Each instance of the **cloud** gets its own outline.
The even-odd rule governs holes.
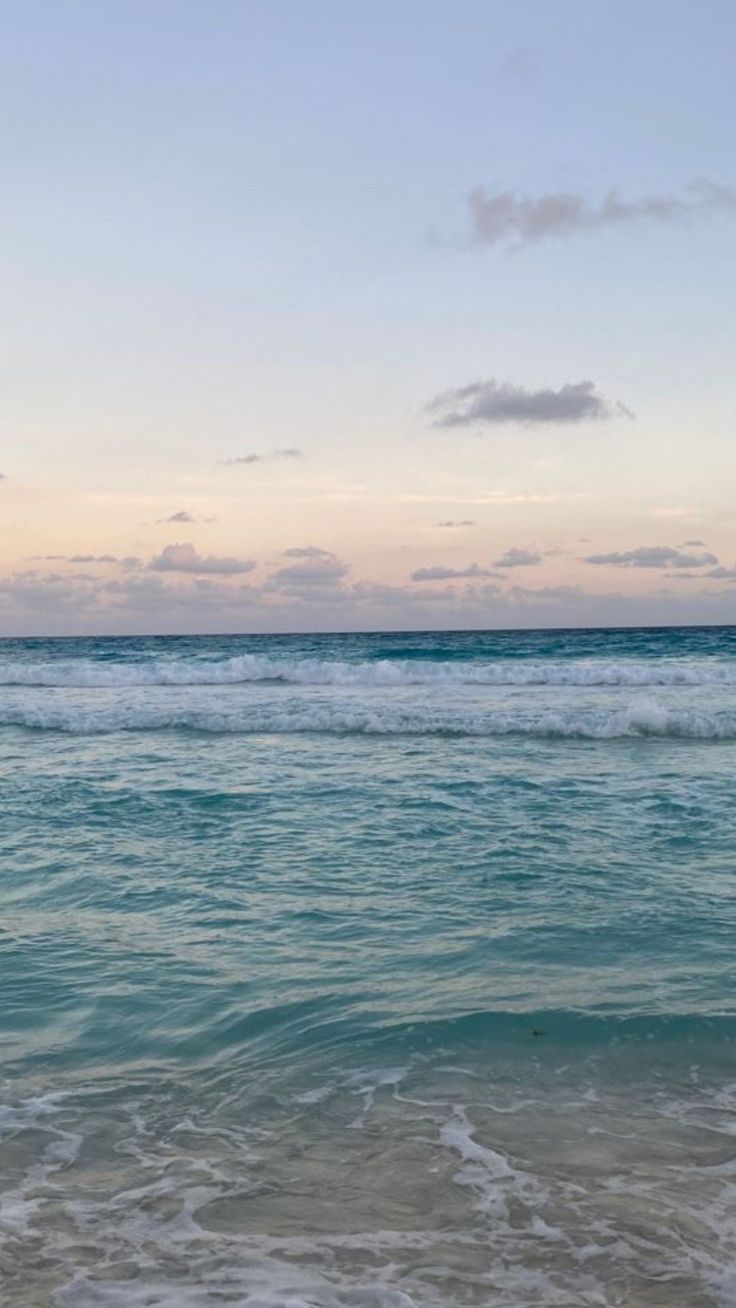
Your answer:
[[[591,380],[565,384],[557,390],[546,388],[534,391],[518,386],[489,379],[446,391],[435,397],[426,407],[427,412],[438,415],[433,422],[434,427],[447,428],[477,424],[497,425],[511,423],[526,425],[549,424],[573,424],[583,421],[597,421],[623,416],[632,418],[631,412],[618,402],[611,403],[599,394]]]
[[[589,564],[604,565],[627,568],[667,568],[672,567],[684,569],[697,568],[719,563],[717,557],[709,552],[698,555],[687,554],[676,548],[667,546],[641,547],[623,552],[613,552],[586,556],[583,561]]]
[[[528,46],[519,46],[510,50],[499,63],[499,71],[503,76],[520,81],[525,81],[533,77],[537,73],[538,61],[537,53],[534,47]]]
[[[95,555],[93,554],[83,554],[79,553],[68,557],[68,562],[79,564],[88,564],[92,563],[99,564],[116,564],[122,561],[118,557],[107,553]]]
[[[705,543],[703,540],[695,539],[693,540],[687,540],[683,543],[683,547],[696,548],[701,547],[705,547]]]
[[[584,602],[589,598],[598,598],[590,595],[577,586],[560,585],[537,588],[527,588],[520,586],[511,587],[506,593],[506,598],[515,601],[521,601],[563,603],[572,600],[576,602]]]
[[[71,556],[60,554],[34,555],[30,557],[31,561],[53,561],[80,564],[115,564],[130,570],[141,566],[141,560],[134,556],[117,556],[107,553],[101,554],[79,553]]]
[[[181,510],[166,517],[157,520],[159,524],[173,523],[186,524],[194,524],[197,520],[192,514],[185,510]]]
[[[268,453],[259,453],[253,452],[223,460],[226,465],[251,465],[266,461],[289,460],[303,458],[303,451],[296,447],[283,447],[275,449]]]
[[[411,574],[411,580],[418,582],[475,578],[491,578],[497,575],[489,569],[480,567],[476,562],[463,569],[457,569],[438,565],[418,569]]]
[[[287,589],[293,592],[298,592],[306,588],[310,590],[316,587],[334,587],[350,572],[350,566],[334,555],[320,550],[317,554],[296,555],[303,561],[279,569],[269,578],[267,584],[269,588],[280,589]]]
[[[288,549],[283,552],[285,557],[307,559],[329,558],[333,557],[330,552],[321,548],[312,546],[305,546],[303,547],[293,547]]]
[[[708,578],[726,580],[736,580],[736,564],[732,567],[728,567],[720,565],[711,569],[703,575]]]
[[[364,578],[349,584],[340,579],[284,587],[251,584],[237,576],[177,575],[141,569],[127,575],[24,572],[0,580],[0,633],[14,635],[233,632],[313,632],[317,630],[441,630],[557,627],[671,625],[731,621],[736,567],[731,577],[709,582],[702,571],[693,577],[702,587],[678,587],[678,593],[652,590],[645,594],[597,593],[572,586],[503,589],[489,580],[432,586],[390,585]],[[320,560],[302,560],[312,566]]]
[[[466,520],[448,520],[437,523],[437,526],[443,528],[465,528],[474,526],[475,524],[473,520],[464,519]]]
[[[494,567],[505,568],[507,569],[522,566],[534,566],[542,563],[542,555],[522,548],[511,548],[504,553],[500,558],[494,561]]]
[[[176,543],[166,546],[160,554],[151,560],[148,566],[151,570],[159,572],[174,572],[198,575],[235,575],[251,572],[256,566],[255,561],[223,556],[201,556],[191,543]]]
[[[468,200],[472,244],[487,246],[503,245],[507,248],[520,248],[544,239],[566,237],[576,234],[645,222],[669,223],[706,217],[719,212],[732,213],[736,210],[736,194],[728,188],[703,180],[691,184],[682,195],[655,194],[631,200],[622,199],[615,189],[609,190],[602,200],[592,203],[580,192],[550,192],[527,197],[510,190],[488,190],[478,186],[469,193]]]

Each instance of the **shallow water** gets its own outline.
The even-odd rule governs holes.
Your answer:
[[[683,631],[7,642],[0,648],[0,831],[4,909],[0,931],[0,1277],[11,1305],[319,1308],[495,1305],[721,1306],[736,1305],[736,1004],[734,1000],[736,631]]]

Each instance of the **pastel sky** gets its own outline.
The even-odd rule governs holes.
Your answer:
[[[384,0],[6,0],[0,13],[1,268],[0,634],[560,626],[736,621],[736,169],[734,162],[736,9],[731,0]]]

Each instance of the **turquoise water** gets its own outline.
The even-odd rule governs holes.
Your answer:
[[[710,630],[9,641],[0,644],[0,742],[3,917],[0,921],[0,1278],[8,1305],[289,1308],[636,1305],[736,1305],[736,991],[734,987],[736,628]]]

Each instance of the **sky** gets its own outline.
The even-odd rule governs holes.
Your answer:
[[[634,625],[736,621],[736,322],[736,169],[734,161],[736,10],[730,0],[372,0],[364,4],[333,0],[6,0],[0,9],[0,635]]]

